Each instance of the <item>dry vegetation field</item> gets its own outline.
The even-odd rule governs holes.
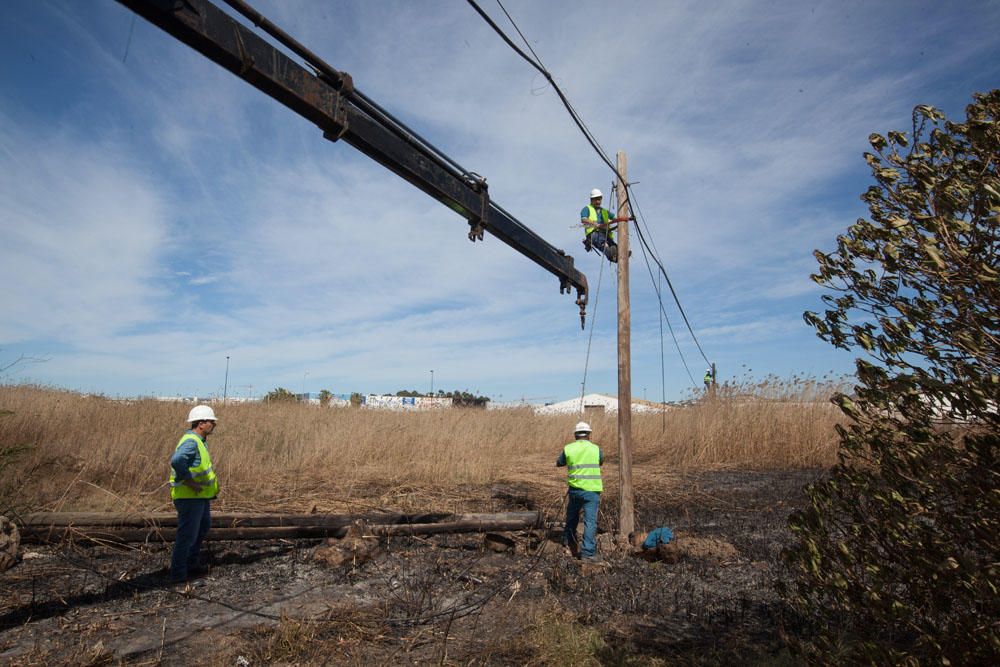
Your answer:
[[[214,405],[220,423],[209,443],[224,491],[217,506],[229,510],[335,510],[347,502],[380,499],[405,510],[437,497],[450,498],[499,482],[548,482],[560,490],[564,479],[552,465],[579,416],[538,416],[528,409],[491,411],[467,409],[414,413],[348,408],[322,408],[294,403]],[[150,400],[123,401],[34,387],[0,385],[0,451],[18,451],[7,463],[3,484],[7,492],[15,490],[19,509],[57,511],[80,510],[170,510],[166,484],[169,456],[183,431],[188,405]],[[655,414],[633,414],[633,458],[635,474],[655,484],[659,475],[698,469],[785,469],[825,467],[835,462],[837,410],[825,399],[837,388],[831,383],[771,381],[722,389],[716,399]],[[595,430],[592,439],[603,446],[610,465],[606,474],[614,475],[617,452],[617,424],[614,414],[587,417]]]
[[[706,549],[673,564],[647,562],[609,544],[617,519],[617,439],[615,415],[587,415],[607,456],[599,525],[607,566],[593,573],[581,569],[558,545],[559,529],[511,534],[517,545],[512,553],[493,553],[476,534],[382,539],[375,559],[333,569],[317,561],[318,541],[209,542],[211,573],[190,593],[164,585],[169,543],[126,548],[67,544],[39,548],[0,578],[0,663],[185,665],[194,651],[209,665],[317,664],[626,665],[788,663],[780,635],[790,622],[772,584],[782,576],[777,554],[789,538],[785,517],[802,499],[801,486],[835,461],[837,411],[826,398],[841,387],[833,383],[771,380],[759,384],[722,387],[715,398],[661,413],[633,415],[633,466],[639,527],[667,526]],[[220,423],[209,443],[223,489],[214,511],[320,512],[409,511],[501,512],[527,508],[542,510],[550,521],[561,521],[566,473],[553,464],[579,416],[538,416],[529,410],[456,410],[410,413],[286,404],[215,405]],[[28,511],[170,512],[166,465],[190,406],[149,400],[124,402],[37,387],[1,386],[0,399],[0,497],[9,516]]]

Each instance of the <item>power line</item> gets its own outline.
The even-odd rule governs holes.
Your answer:
[[[551,75],[538,60],[534,60],[521,50],[477,3],[473,0],[466,0],[493,30],[520,56],[547,79],[566,108],[575,123],[588,141],[601,158],[616,175],[622,181],[616,167],[579,116]]]
[[[534,58],[530,57],[518,47],[474,0],[466,0],[495,32],[520,56],[547,79],[568,111],[572,119],[601,159],[615,174],[618,181],[624,183],[627,194],[627,204],[635,201],[633,189],[618,172],[615,166],[597,141],[542,63],[510,15],[498,0],[499,5],[517,32],[526,43]],[[696,336],[663,264],[643,234],[642,227],[637,219],[636,229],[642,245],[657,265],[666,282],[691,337],[705,362],[711,364]],[[636,201],[635,210],[639,213],[638,217],[646,224]],[[661,299],[659,307],[663,308]]]
[[[661,318],[661,363],[662,361],[662,322],[666,321],[667,327],[676,348],[685,370],[691,382],[693,387],[697,388],[697,384],[691,372],[683,354],[669,318],[666,313],[662,298],[661,290],[654,278],[645,246],[641,244],[640,248],[642,251],[644,260],[657,297]]]
[[[649,250],[651,256],[658,266],[666,282],[686,326],[696,346],[705,362],[710,365],[712,365],[705,353],[692,328],[675,290],[663,264],[650,247],[642,231],[642,225],[638,224],[640,220],[644,226],[645,220],[639,207],[637,202],[635,202],[635,209],[638,214],[637,219],[636,230],[642,244],[645,248]],[[634,197],[633,189],[626,185],[629,195],[630,205]]]
[[[541,60],[528,41],[504,6],[501,0],[497,0],[497,3],[521,38],[525,45],[534,57],[539,64]]]

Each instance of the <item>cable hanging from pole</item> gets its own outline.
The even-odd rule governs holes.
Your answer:
[[[594,297],[593,306],[590,316],[591,326],[589,335],[585,360],[583,378],[581,385],[581,394],[580,411],[582,416],[584,409],[584,401],[586,382],[589,365],[589,361],[594,330],[596,325],[596,314],[602,280],[604,264],[604,259],[602,255],[597,286]]]

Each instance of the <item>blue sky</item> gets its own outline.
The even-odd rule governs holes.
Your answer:
[[[471,245],[464,220],[346,144],[326,142],[314,126],[154,27],[111,0],[71,1],[7,1],[0,29],[0,367],[22,355],[46,359],[10,369],[3,379],[118,395],[150,394],[221,395],[229,356],[229,395],[259,394],[280,385],[295,391],[376,392],[430,388],[468,390],[503,401],[567,399],[580,391],[590,331],[582,332],[572,297],[558,294],[558,280],[494,238]],[[800,319],[804,309],[819,309],[819,291],[809,280],[815,248],[831,249],[838,234],[866,211],[858,197],[870,183],[863,157],[870,131],[909,130],[911,108],[926,102],[960,118],[973,93],[1000,84],[1000,2],[625,2],[619,12],[607,3],[506,1],[505,6],[607,151],[625,150],[644,219],[706,354],[719,366],[720,379],[850,371],[852,358],[822,343]],[[608,191],[612,176],[575,129],[552,90],[462,2],[255,1],[255,7],[335,67],[353,75],[355,85],[464,166],[487,177],[493,199],[552,244],[574,255],[598,302],[586,390],[616,393],[615,279],[605,266],[598,295],[598,255],[584,255],[575,221],[593,186]],[[692,385],[665,330],[665,388],[661,389],[660,322],[652,284],[637,250],[632,273],[633,397],[680,399]],[[672,303],[666,309],[696,381],[705,367]],[[481,0],[483,8],[509,29],[494,1]]]

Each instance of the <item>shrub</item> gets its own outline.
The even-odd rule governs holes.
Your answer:
[[[964,123],[949,123],[937,109],[919,105],[913,112],[912,135],[896,132],[868,137],[875,152],[865,155],[875,181],[861,198],[868,204],[870,220],[858,219],[829,254],[815,252],[820,271],[811,278],[834,293],[823,296],[826,312],[804,314],[821,338],[840,348],[859,350],[863,356],[856,361],[858,383],[853,394],[835,399],[850,421],[840,428],[839,462],[825,479],[808,488],[810,503],[789,522],[797,540],[785,555],[795,577],[787,598],[813,625],[815,633],[799,644],[812,658],[824,661],[939,662],[946,664],[994,664],[1000,651],[1000,599],[997,592],[1000,515],[997,457],[1000,434],[997,407],[1000,385],[1000,276],[997,259],[1000,252],[1000,90],[975,95]]]
[[[297,401],[297,396],[284,387],[279,387],[265,394],[264,400],[268,402],[292,402]]]

